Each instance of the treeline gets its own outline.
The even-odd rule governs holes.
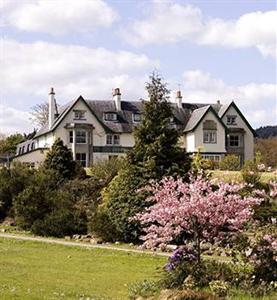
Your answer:
[[[268,138],[277,137],[277,126],[263,126],[259,127],[256,131],[258,138],[266,139]]]

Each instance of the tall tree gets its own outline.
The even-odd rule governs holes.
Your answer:
[[[143,116],[141,125],[137,127],[134,133],[135,139],[135,145],[128,155],[129,160],[131,164],[143,169],[146,177],[155,179],[159,179],[166,175],[175,175],[173,174],[183,175],[187,173],[190,167],[190,159],[184,149],[180,148],[178,144],[179,134],[172,124],[174,117],[171,105],[169,101],[169,91],[166,84],[159,75],[153,73],[150,77],[150,82],[145,85],[149,96],[149,101],[145,101],[143,104]]]
[[[7,154],[11,155],[16,153],[17,144],[23,141],[24,139],[23,135],[16,133],[17,134],[13,134],[7,137],[4,137],[3,135],[3,139],[0,139],[0,154]]]
[[[44,126],[47,122],[48,118],[49,106],[47,102],[44,102],[40,104],[37,104],[31,108],[31,115],[30,119],[35,126],[39,127],[39,128]]]
[[[71,150],[67,148],[68,147],[63,144],[63,142],[59,137],[53,144],[51,149],[48,153],[43,165],[45,169],[51,169],[57,171],[60,176],[65,179],[70,179],[76,176],[76,164],[73,160],[72,154]]]

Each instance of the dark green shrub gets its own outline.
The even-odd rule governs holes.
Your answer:
[[[139,222],[130,219],[150,204],[145,201],[146,197],[145,192],[138,192],[138,189],[145,186],[147,182],[143,178],[139,173],[136,168],[130,166],[124,170],[121,170],[119,173],[102,192],[102,199],[103,203],[99,206],[96,217],[91,224],[90,227],[95,233],[105,240],[131,242],[138,242],[141,234],[141,226]],[[105,231],[104,228],[110,229]]]
[[[96,205],[90,197],[90,192],[94,190],[94,185],[88,183],[89,180],[76,180],[65,182],[60,182],[60,177],[58,173],[52,170],[44,170],[39,171],[30,186],[25,189],[15,198],[14,205],[16,221],[19,227],[30,230],[34,233],[40,235],[61,237],[65,235],[70,235],[76,233],[87,233],[87,210],[95,210]]]
[[[0,220],[3,220],[7,216],[13,216],[12,205],[14,198],[28,186],[31,184],[34,173],[36,173],[35,170],[30,169],[27,167],[19,163],[15,163],[10,169],[4,168],[0,169]]]
[[[221,170],[224,170],[235,171],[240,170],[240,160],[238,156],[236,155],[227,155],[220,161],[219,166]]]
[[[16,224],[20,227],[24,229],[31,229],[33,223],[37,220],[41,220],[54,209],[53,204],[53,200],[57,192],[56,190],[59,184],[59,177],[57,173],[51,170],[46,171],[42,172],[41,171],[36,173],[31,184],[15,197],[14,202],[14,209]]]

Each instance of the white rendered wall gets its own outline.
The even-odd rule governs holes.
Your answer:
[[[13,162],[30,163],[34,163],[36,167],[37,167],[42,164],[45,159],[46,155],[48,151],[49,150],[45,150],[39,149],[34,151],[33,151],[20,156],[13,159]]]
[[[245,147],[244,152],[245,160],[250,160],[254,158],[254,137],[252,132],[240,116],[237,112],[235,108],[231,106],[224,115],[224,117],[222,119],[224,123],[227,127],[234,128],[243,128],[245,131],[246,132],[244,136],[244,145]],[[233,115],[237,116],[236,121],[236,125],[227,125],[227,115]]]
[[[194,133],[189,133],[188,132],[186,141],[187,143],[187,151],[190,152],[194,152],[198,151],[199,148],[201,152],[224,153],[226,152],[225,143],[225,128],[212,112],[209,111],[193,132]],[[217,128],[216,133],[217,131],[217,138],[216,143],[204,143],[203,140],[203,123],[207,120],[211,120],[215,122],[216,122]]]

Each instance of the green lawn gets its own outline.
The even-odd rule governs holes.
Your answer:
[[[18,299],[22,300],[41,299],[112,299],[128,299],[128,284],[145,279],[154,279],[158,277],[162,267],[166,261],[166,257],[156,257],[144,254],[134,254],[117,251],[97,249],[83,249],[75,247],[47,244],[35,242],[11,240],[4,238],[0,238],[0,299]]]
[[[240,171],[229,171],[215,170],[210,172],[212,172],[212,178],[216,178],[216,179],[225,181],[226,182],[236,181],[237,182],[242,182],[243,180]],[[277,174],[272,172],[262,172],[261,175],[261,181],[266,183],[272,180],[277,180]]]

